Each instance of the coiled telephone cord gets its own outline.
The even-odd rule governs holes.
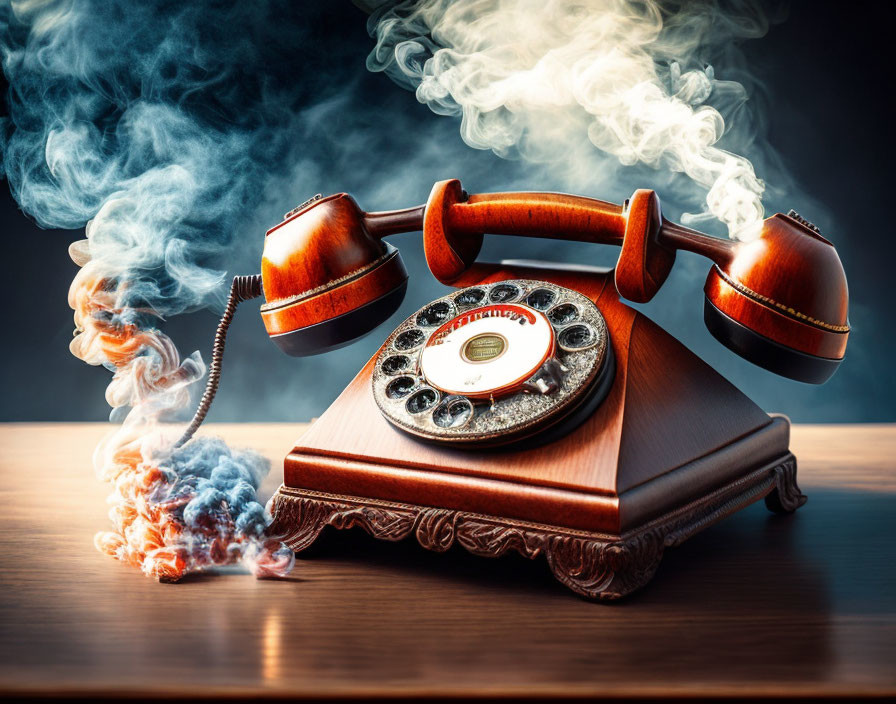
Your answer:
[[[214,340],[206,387],[191,422],[180,438],[175,444],[175,448],[181,447],[192,437],[204,420],[209,410],[218,388],[220,381],[222,362],[227,332],[239,303],[259,297],[264,293],[261,274],[251,275],[234,277],[225,309],[217,328]]]

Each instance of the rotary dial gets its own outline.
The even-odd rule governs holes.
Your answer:
[[[539,281],[513,280],[467,288],[424,306],[395,330],[376,357],[372,383],[375,400],[386,418],[402,430],[422,438],[443,443],[497,445],[537,433],[567,417],[588,399],[595,405],[594,394],[606,394],[612,375],[607,327],[598,309],[587,297],[569,289]]]

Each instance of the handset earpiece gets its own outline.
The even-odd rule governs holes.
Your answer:
[[[791,211],[789,215],[777,214],[765,220],[758,238],[748,242],[733,243],[728,256],[719,256],[708,275],[705,286],[704,321],[713,336],[738,355],[774,373],[803,382],[821,384],[831,377],[844,358],[849,333],[848,312],[848,287],[844,270],[833,244],[821,236],[815,227]]]
[[[759,237],[746,243],[712,237],[664,219],[655,192],[640,189],[621,206],[585,197],[551,193],[499,193],[467,196],[455,180],[436,183],[424,217],[424,240],[428,264],[437,278],[447,284],[458,278],[474,260],[483,233],[522,235],[620,245],[622,249],[615,271],[615,284],[620,295],[635,302],[647,302],[655,295],[670,273],[678,249],[705,255],[715,263],[706,282],[705,322],[711,333],[735,353],[772,372],[807,383],[823,383],[834,373],[845,355],[848,333],[848,290],[845,274],[834,246],[817,232],[817,228],[794,213],[765,219]],[[476,244],[471,256],[463,248],[468,240]]]
[[[406,291],[408,276],[398,249],[379,240],[385,235],[419,228],[422,224],[423,207],[385,213],[363,213],[351,197],[343,193],[324,198],[318,195],[286,214],[283,221],[266,233],[261,274],[234,277],[224,313],[217,328],[206,387],[191,422],[174,446],[179,447],[189,441],[206,417],[218,388],[227,333],[237,306],[242,302],[264,295],[266,300],[261,309],[262,318],[270,336],[284,352],[296,356],[308,356],[345,346],[376,328],[398,309]]]

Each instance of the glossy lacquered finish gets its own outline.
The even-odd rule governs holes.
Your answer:
[[[371,361],[303,438],[286,460],[284,480],[287,486],[451,508],[589,530],[620,533],[787,453],[787,421],[772,419],[723,378],[647,318],[619,301],[610,272],[553,270],[546,268],[476,264],[455,284],[460,287],[509,279],[542,279],[579,291],[596,302],[606,321],[617,366],[614,382],[604,402],[578,429],[559,440],[540,447],[477,452],[430,446],[393,429],[381,415],[370,392]]]
[[[617,290],[622,297],[634,302],[644,303],[652,299],[667,278],[675,261],[675,250],[660,243],[663,221],[658,197],[653,190],[638,189],[627,202],[624,213],[625,225],[625,234],[616,266],[614,279]]]
[[[712,332],[734,351],[773,371],[806,381],[823,382],[829,374],[817,375],[814,369],[800,370],[799,359],[805,359],[810,367],[837,368],[825,361],[843,359],[848,337],[848,292],[845,274],[834,247],[800,218],[777,214],[764,221],[756,238],[746,243],[714,238],[664,219],[656,193],[640,189],[621,206],[585,197],[553,193],[501,193],[468,195],[454,178],[436,183],[426,205],[395,211],[364,213],[346,193],[311,202],[267,234],[263,266],[266,303],[261,310],[270,335],[280,335],[321,323],[361,307],[398,288],[405,274],[397,259],[383,267],[388,253],[380,238],[399,232],[422,229],[429,270],[443,283],[455,284],[475,263],[485,233],[530,236],[622,245],[613,283],[622,297],[644,303],[655,295],[670,272],[678,249],[699,253],[715,262],[704,287],[708,302],[734,326],[716,325]],[[785,364],[777,358],[784,349]]]
[[[845,353],[849,330],[848,316],[848,292],[844,270],[832,244],[792,218],[779,214],[766,220],[761,235],[752,241],[733,244],[729,256],[719,259],[708,275],[705,287],[707,298],[723,313],[774,341],[805,353],[825,358],[842,359]]]
[[[274,336],[312,325],[348,313],[382,297],[402,284],[409,276],[397,249],[386,246],[384,252],[368,265],[352,272],[332,285],[314,288],[283,299],[270,299],[261,307],[261,314],[269,335]],[[271,272],[270,260],[265,260],[265,269]],[[270,280],[278,280],[272,274]]]
[[[266,301],[273,304],[355,275],[368,267],[385,253],[382,243],[370,235],[364,226],[363,214],[351,196],[341,193],[313,201],[266,233],[262,263],[262,271]]]
[[[313,354],[340,346],[364,334],[391,315],[401,302],[408,274],[397,250],[379,240],[377,236],[389,233],[403,222],[404,213],[377,219],[374,214],[364,215],[349,194],[337,194],[310,203],[267,232],[262,261],[262,276],[266,301],[260,310],[267,332],[288,352],[295,354]],[[376,314],[358,322],[352,314],[365,307]],[[338,324],[347,317],[352,317],[353,326]],[[315,331],[321,332],[319,347],[314,345]],[[294,344],[297,332],[306,331],[298,344]]]
[[[426,206],[423,229],[427,261],[431,271],[442,283],[451,284],[474,262],[480,248],[483,233],[525,236],[618,245],[623,246],[615,276],[616,285],[621,295],[637,302],[645,302],[653,296],[667,277],[675,258],[675,252],[660,245],[658,239],[662,225],[659,201],[652,190],[639,190],[622,206],[590,198],[565,194],[531,192],[466,195],[457,179],[436,183]]]
[[[743,242],[717,239],[663,219],[655,192],[639,189],[623,207],[583,197],[546,193],[502,193],[468,196],[465,202],[457,180],[438,183],[428,204],[424,230],[429,265],[438,279],[452,284],[476,256],[455,256],[467,237],[487,233],[545,237],[622,245],[614,282],[621,296],[636,302],[646,302],[654,296],[670,272],[678,248],[708,256],[715,264],[707,278],[706,293],[713,305],[735,321],[762,336],[803,353],[826,358],[843,359],[848,337],[848,292],[845,273],[833,245],[797,218],[778,214],[765,220],[757,238]]]
[[[448,230],[458,236],[487,233],[542,237],[598,243],[621,244],[625,234],[625,223],[622,206],[586,197],[557,193],[521,192],[508,193],[474,194],[455,204],[446,212]]]
[[[442,552],[456,542],[479,556],[499,556],[512,549],[530,558],[545,556],[557,580],[583,597],[616,600],[645,585],[655,573],[666,547],[676,546],[700,530],[764,497],[774,511],[795,511],[805,500],[796,483],[796,464],[788,449],[789,421],[769,416],[698,358],[639,313],[620,302],[609,271],[583,267],[571,270],[506,263],[499,265],[474,264],[456,282],[456,287],[479,286],[510,279],[538,279],[577,291],[597,304],[605,320],[617,369],[605,398],[578,427],[539,446],[510,443],[490,451],[428,445],[389,425],[377,408],[371,390],[373,358],[285,459],[283,485],[272,502],[273,531],[298,552],[310,547],[328,524],[338,528],[361,526],[377,538],[393,541],[414,535],[424,547]]]

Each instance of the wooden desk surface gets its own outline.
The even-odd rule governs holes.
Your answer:
[[[285,581],[258,581],[237,569],[194,577],[176,585],[159,584],[95,551],[91,536],[106,525],[108,487],[94,479],[90,452],[107,427],[100,424],[0,425],[0,692],[90,696],[121,694],[322,696],[446,694],[450,695],[797,695],[896,694],[896,426],[806,426],[794,428],[792,448],[799,460],[799,481],[810,502],[792,517],[773,516],[758,503],[667,553],[656,577],[644,590],[619,603],[604,606],[582,600],[556,583],[544,563],[515,557],[487,561],[457,549],[443,555],[428,553],[413,542],[378,543],[359,531],[331,532]],[[267,497],[279,483],[280,461],[302,430],[296,425],[208,425],[234,444],[255,447],[273,459],[273,470],[264,488]]]

